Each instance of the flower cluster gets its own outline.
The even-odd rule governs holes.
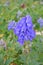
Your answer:
[[[43,19],[40,17],[37,21],[40,25],[40,27],[43,27]]]
[[[18,42],[21,44],[19,45],[23,45],[25,41],[29,41],[28,40],[32,41],[35,37],[35,32],[33,28],[32,19],[30,15],[28,15],[26,16],[21,18],[17,23],[14,29],[13,29],[15,36],[16,34],[18,38]]]

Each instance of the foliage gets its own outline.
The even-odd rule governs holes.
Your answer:
[[[42,1],[40,0],[0,0],[0,43],[2,43],[4,43],[2,45],[0,44],[0,65],[12,65],[10,64],[15,65],[43,65],[43,36],[41,35],[36,35],[36,38],[31,42],[29,42],[29,41],[24,44],[24,46],[20,46],[18,42],[15,40],[17,40],[17,36],[16,38],[15,33],[14,35],[12,31],[8,31],[8,24],[11,20],[15,20],[16,22],[22,17],[28,15],[26,14],[30,14],[32,17],[32,21],[35,26],[34,29],[38,31],[42,31],[43,29],[42,27],[41,29],[37,21],[37,18],[38,20],[41,16],[43,19],[43,3],[42,5],[43,0]],[[17,14],[19,10],[20,11],[23,13],[19,15]],[[3,39],[3,41],[1,42],[1,39]],[[18,15],[18,19],[17,17]]]

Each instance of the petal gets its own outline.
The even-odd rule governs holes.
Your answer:
[[[22,17],[18,22],[18,24],[20,27],[24,25],[25,23],[25,17]]]
[[[27,24],[31,23],[32,25],[32,17],[29,15],[27,15],[26,18],[26,22]]]
[[[29,15],[27,15],[26,18],[26,23],[28,28],[32,28],[33,27],[32,20],[31,16]]]
[[[22,39],[18,39],[18,43],[19,42],[21,46],[24,45],[24,41]]]
[[[15,33],[18,37],[20,33],[20,29],[18,28],[16,28],[12,31],[14,31],[14,35]]]
[[[24,43],[24,35],[21,33],[18,38],[18,43],[19,41],[20,45],[23,45]]]
[[[16,21],[15,23],[15,21],[11,21],[8,25],[8,30],[10,30],[14,28],[15,26]]]

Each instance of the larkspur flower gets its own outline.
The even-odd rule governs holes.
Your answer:
[[[40,25],[40,27],[43,27],[43,19],[40,17],[37,21]]]
[[[33,28],[32,19],[30,15],[26,15],[28,16],[23,17],[20,19],[15,27],[14,32],[15,36],[16,34],[18,38],[18,42],[21,44],[19,45],[23,45],[25,41],[29,41],[28,40],[32,41],[35,37],[35,32]]]
[[[13,30],[14,29],[16,24],[15,21],[10,21],[12,22],[9,22],[8,26],[8,30]]]

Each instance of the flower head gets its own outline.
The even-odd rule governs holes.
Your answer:
[[[28,16],[23,17],[20,19],[15,27],[14,32],[14,34],[16,34],[18,38],[18,43],[19,41],[20,45],[23,45],[25,41],[29,41],[28,40],[32,41],[35,37],[35,32],[33,28],[32,19],[30,15],[26,15]]]

